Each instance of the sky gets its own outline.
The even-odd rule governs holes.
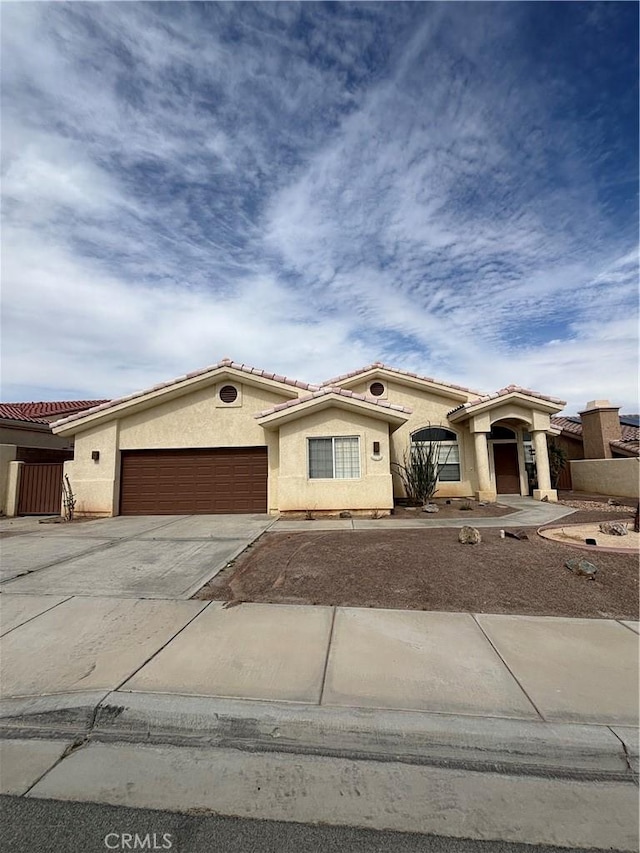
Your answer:
[[[227,358],[314,383],[377,361],[487,392],[514,383],[567,401],[566,412],[577,412],[588,400],[608,398],[625,411],[638,411],[638,4],[625,2],[399,3],[2,3],[2,399],[6,401],[118,397]]]

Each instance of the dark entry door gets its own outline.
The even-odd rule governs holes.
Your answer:
[[[498,494],[520,494],[520,485],[517,446],[514,442],[507,444],[493,444],[496,482],[496,489]]]

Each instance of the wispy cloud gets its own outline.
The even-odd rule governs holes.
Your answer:
[[[118,395],[227,356],[317,381],[376,359],[490,390],[513,381],[563,397],[574,410],[596,396],[635,408],[637,364],[637,180],[636,7],[541,4],[61,4],[3,5],[3,396]]]

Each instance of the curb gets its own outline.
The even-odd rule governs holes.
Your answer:
[[[571,724],[413,712],[334,708],[324,706],[154,694],[114,692],[95,694],[72,694],[5,701],[0,708],[0,737],[67,737],[71,734],[86,741],[234,748],[254,752],[279,752],[426,765],[496,773],[590,780],[637,782],[638,731],[634,728]]]

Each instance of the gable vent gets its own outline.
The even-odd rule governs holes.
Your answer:
[[[370,386],[369,390],[372,396],[379,397],[383,395],[385,390],[384,385],[380,382],[373,382]]]
[[[235,402],[238,396],[238,390],[233,386],[229,385],[225,385],[220,389],[219,396],[223,403],[231,403]]]

